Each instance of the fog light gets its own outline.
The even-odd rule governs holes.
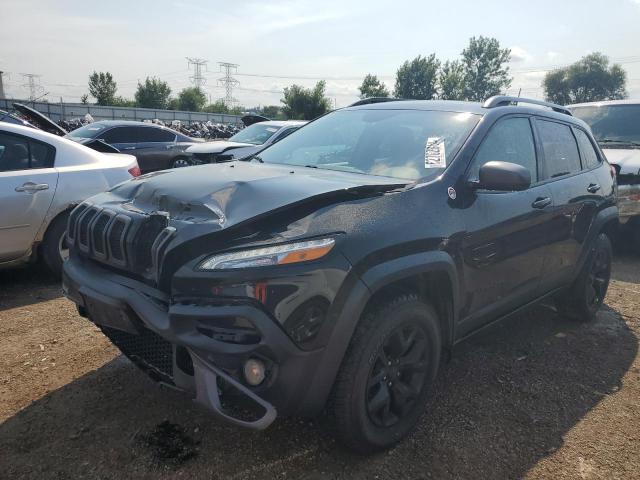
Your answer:
[[[246,380],[248,384],[252,386],[256,386],[263,382],[265,378],[265,366],[263,362],[257,359],[251,359],[247,360],[244,366],[244,375]]]

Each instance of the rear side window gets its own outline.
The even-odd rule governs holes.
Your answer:
[[[136,143],[139,141],[137,137],[137,128],[131,127],[115,127],[105,132],[102,137],[106,143],[114,144],[115,143]]]
[[[24,137],[0,132],[0,171],[9,171],[33,169],[52,168],[54,164],[55,148],[47,144]]]
[[[578,172],[581,170],[580,158],[575,138],[570,127],[560,123],[542,120],[537,121],[538,130],[540,134],[546,170],[546,178],[554,178]]]
[[[578,129],[574,129],[575,134],[577,139],[583,161],[583,168],[593,168],[599,165],[600,161],[598,156],[592,144],[587,135],[584,131]]]
[[[168,131],[164,130],[160,128],[150,127],[138,127],[138,142],[172,142],[176,140],[176,135]]]
[[[531,180],[533,184],[538,181],[535,145],[530,122],[528,118],[522,117],[514,117],[501,120],[491,129],[481,145],[476,155],[471,168],[470,180],[478,181],[480,167],[490,161],[499,161],[508,162],[520,165],[528,169],[531,175]]]

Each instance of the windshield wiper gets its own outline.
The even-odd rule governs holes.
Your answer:
[[[254,154],[252,155],[251,155],[241,159],[241,161],[245,161],[250,162],[248,161],[256,160],[260,163],[264,163],[264,161],[259,155],[255,154]]]
[[[610,139],[607,138],[603,139],[597,140],[598,143],[615,143],[634,146],[640,147],[640,142],[636,142],[628,140],[624,140]]]

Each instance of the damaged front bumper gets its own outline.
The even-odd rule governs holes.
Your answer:
[[[631,217],[640,216],[640,183],[636,183],[634,184],[626,184],[618,185],[618,194],[617,201],[618,205],[620,222],[625,224]]]
[[[136,364],[155,380],[191,394],[194,398],[220,418],[235,425],[258,430],[268,427],[278,415],[296,414],[308,391],[309,385],[321,361],[322,350],[303,351],[292,341],[279,324],[258,306],[250,303],[234,302],[212,304],[210,300],[194,298],[182,303],[173,303],[165,294],[150,286],[100,267],[77,256],[73,256],[65,264],[63,279],[64,294],[77,304],[80,314],[90,319]],[[258,387],[252,387],[245,382],[242,373],[245,361],[258,358],[266,365],[266,378]],[[254,413],[248,416],[237,414],[236,409],[226,407],[231,402],[233,408],[235,399]]]

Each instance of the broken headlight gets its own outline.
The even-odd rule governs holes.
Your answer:
[[[318,259],[326,255],[333,247],[336,241],[332,238],[324,238],[286,244],[232,252],[212,256],[206,259],[198,266],[198,270],[226,270],[298,263]]]

